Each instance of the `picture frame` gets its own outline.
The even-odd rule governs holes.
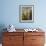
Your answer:
[[[30,22],[34,22],[34,5],[19,5],[19,21],[23,23],[23,22],[26,23]]]

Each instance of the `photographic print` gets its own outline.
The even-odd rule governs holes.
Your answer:
[[[19,8],[19,18],[20,22],[33,22],[34,20],[34,5],[20,5]]]

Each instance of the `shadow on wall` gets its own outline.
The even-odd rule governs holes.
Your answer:
[[[2,40],[3,32],[7,31],[3,29],[7,27],[3,24],[0,24],[0,43],[2,43]]]

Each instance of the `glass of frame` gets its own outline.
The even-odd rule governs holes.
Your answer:
[[[25,22],[23,23],[28,22],[34,22],[34,5],[19,5],[19,21],[21,22]]]

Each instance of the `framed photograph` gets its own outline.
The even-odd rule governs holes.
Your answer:
[[[19,21],[22,22],[34,22],[34,5],[19,5]]]

